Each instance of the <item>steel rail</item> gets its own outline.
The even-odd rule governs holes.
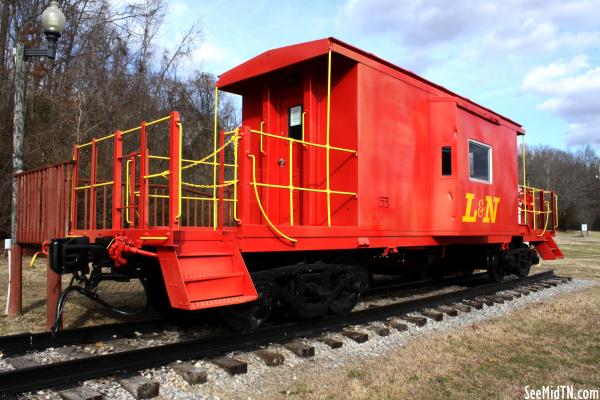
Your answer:
[[[362,324],[439,305],[470,299],[550,278],[554,276],[554,271],[550,270],[523,278],[497,283],[492,283],[461,290],[354,312],[347,316],[332,316],[263,328],[247,333],[193,340],[146,348],[31,367],[0,373],[0,395],[9,395],[97,378],[117,373],[161,366],[177,360],[185,360],[216,356],[235,351],[253,349],[261,345],[285,342],[298,337],[313,336],[327,331],[338,330],[352,324]]]
[[[64,346],[90,344],[94,342],[136,337],[136,332],[144,334],[170,329],[179,326],[179,324],[158,318],[157,319],[109,324],[61,330],[56,336],[49,332],[30,333],[30,332],[0,337],[0,351],[5,357],[18,356],[34,351],[41,351],[51,347],[55,348]],[[437,281],[429,280],[423,280],[406,283],[397,283],[394,279],[392,285],[380,285],[367,289],[362,293],[361,298],[366,299],[378,296],[394,294],[401,294],[420,289],[438,289],[453,285],[465,285],[469,286],[486,277],[488,273],[481,273],[466,277],[452,277]],[[193,327],[193,323],[186,323],[184,327]]]

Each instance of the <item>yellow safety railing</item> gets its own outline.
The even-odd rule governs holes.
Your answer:
[[[537,215],[545,215],[545,220],[542,233],[537,236],[542,236],[547,231],[550,215],[553,214],[552,229],[556,229],[558,226],[558,195],[552,191],[526,186],[524,185],[520,187],[523,192],[523,207],[522,211],[524,216],[524,223],[528,226],[528,215],[531,214],[532,229],[538,230]],[[540,200],[540,196],[544,198],[543,209],[537,209],[537,204]],[[544,196],[550,196],[552,200],[546,200]],[[531,209],[529,209],[528,204],[531,204]],[[530,195],[530,201],[527,199]]]
[[[114,133],[95,139],[95,140],[75,146],[80,149],[89,146],[91,146],[94,141],[97,143],[109,139],[114,138],[115,134]],[[149,122],[145,124],[146,127],[151,126],[170,119],[170,116],[165,116],[167,117],[160,118],[156,120]],[[127,134],[140,130],[142,126],[140,125],[121,132],[121,136]]]

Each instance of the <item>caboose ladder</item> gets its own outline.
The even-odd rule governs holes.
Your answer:
[[[193,310],[244,303],[257,299],[257,294],[240,252],[231,242],[213,241],[211,245],[211,251],[201,251],[189,252],[170,249],[159,250],[159,258],[168,294],[171,301],[171,307]]]
[[[543,236],[543,241],[533,243],[536,249],[544,261],[545,260],[553,260],[565,258],[562,252],[558,247],[552,236],[549,232],[545,232]]]

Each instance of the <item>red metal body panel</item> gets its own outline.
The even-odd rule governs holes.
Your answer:
[[[215,155],[219,198],[200,201],[203,222],[206,204],[210,222],[198,224],[195,211],[191,223],[181,224],[183,213],[189,222],[191,194],[182,195],[179,113],[171,113],[168,190],[168,219],[160,225],[156,214],[159,186],[151,186],[144,173],[149,172],[146,124],[141,125],[139,152],[132,156],[140,166],[137,186],[133,167],[133,189],[123,195],[121,133],[114,135],[114,167],[112,229],[97,229],[95,223],[84,226],[73,224],[73,233],[92,237],[123,235],[140,247],[156,247],[172,307],[194,309],[239,303],[256,299],[256,293],[241,254],[255,252],[351,249],[387,249],[459,244],[507,244],[517,235],[540,246],[542,256],[560,256],[551,237],[555,226],[555,198],[552,193],[551,203],[536,191],[523,212],[519,211],[524,205],[518,187],[516,137],[525,132],[520,125],[424,79],[360,50],[331,38],[268,51],[221,75],[219,89],[243,95],[242,129],[233,132],[237,151],[235,193],[225,190],[225,152]],[[469,139],[491,148],[491,182],[469,178]],[[451,148],[451,175],[442,176],[441,147]],[[84,190],[84,220],[96,218],[96,209]],[[138,211],[129,227],[122,216],[128,194],[130,206]],[[538,204],[546,211],[543,225],[535,212],[527,224],[523,219]],[[292,107],[301,106],[302,136],[295,129],[301,114],[292,115]],[[217,147],[226,144],[226,133],[220,132]],[[212,226],[213,207],[217,207],[217,224]],[[238,202],[235,216],[228,201]],[[151,203],[155,214],[149,219]]]

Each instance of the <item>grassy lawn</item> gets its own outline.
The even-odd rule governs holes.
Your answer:
[[[301,374],[296,382],[279,397],[321,399],[455,399],[473,398],[480,399],[524,399],[524,386],[537,389],[544,385],[573,385],[577,388],[600,388],[600,287],[594,287],[576,293],[533,304],[505,316],[487,322],[448,332],[429,335],[413,340],[404,348],[392,350],[384,357],[368,360],[319,373],[318,381],[311,370]],[[586,238],[578,237],[578,232],[559,235],[558,242],[567,259],[543,263],[538,269],[554,268],[558,274],[600,281],[600,233],[593,232]]]

